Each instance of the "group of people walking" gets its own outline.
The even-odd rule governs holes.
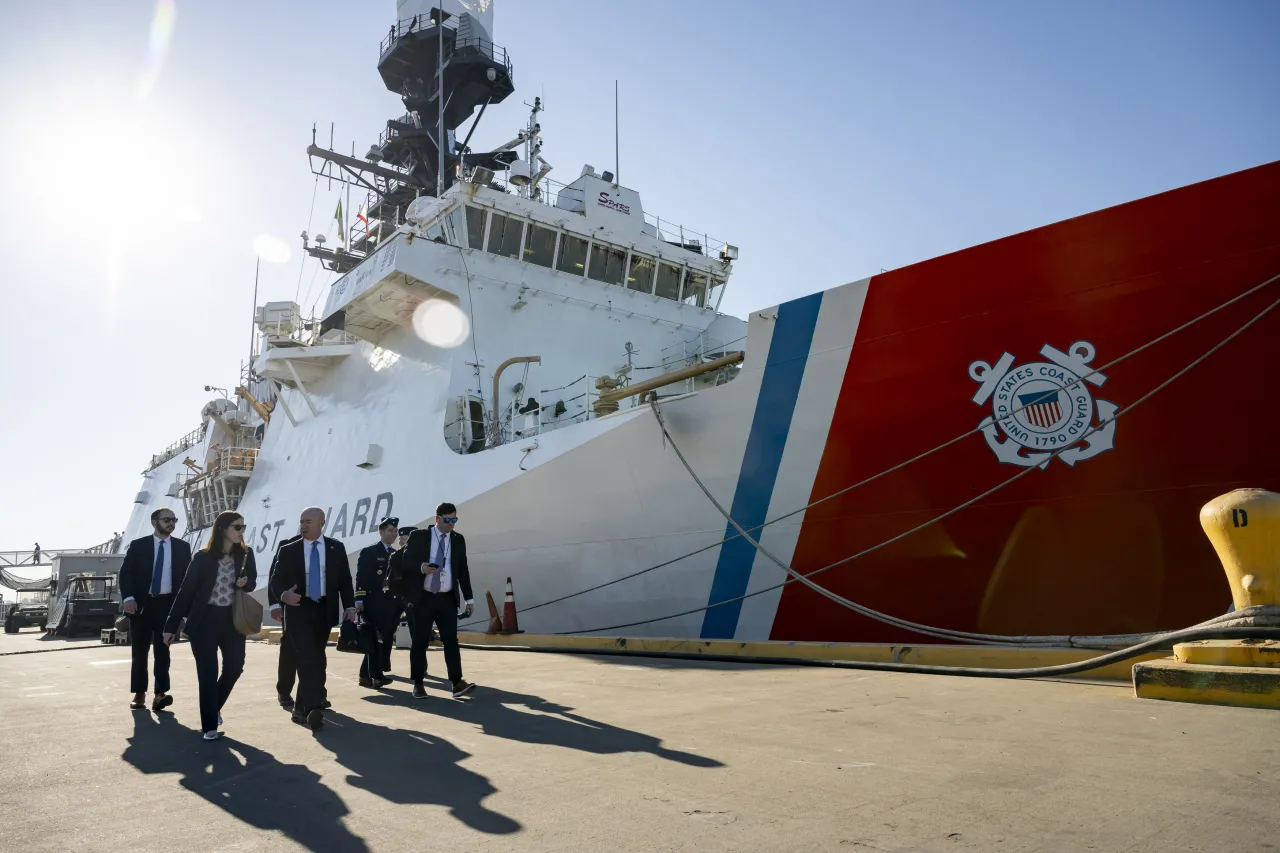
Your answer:
[[[463,696],[475,687],[463,679],[457,632],[459,610],[469,617],[474,606],[464,537],[456,532],[457,514],[455,505],[443,502],[437,509],[435,523],[423,529],[399,527],[397,518],[384,518],[379,525],[379,542],[361,551],[354,589],[346,548],[337,540],[323,535],[326,514],[316,506],[300,513],[298,534],[280,544],[268,572],[267,593],[271,616],[283,624],[277,685],[279,704],[291,711],[293,721],[318,731],[323,725],[323,711],[331,706],[326,689],[326,649],[332,628],[347,622],[357,623],[363,654],[359,675],[360,685],[378,690],[390,684],[390,647],[401,613],[407,613],[411,633],[410,668],[414,699],[426,698],[426,650],[435,626],[443,646],[452,697]],[[193,554],[188,543],[172,535],[178,519],[172,510],[162,508],[151,514],[153,534],[131,541],[119,574],[124,611],[130,620],[132,709],[145,708],[149,653],[154,659],[154,711],[170,706],[170,645],[180,632],[189,637],[197,671],[202,737],[211,741],[221,736],[221,711],[244,667],[246,637],[237,629],[232,611],[237,591],[251,592],[258,586],[255,551],[244,544],[244,518],[231,510],[218,515],[205,546]]]

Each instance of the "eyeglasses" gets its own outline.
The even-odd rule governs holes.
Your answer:
[[[442,523],[453,524],[458,521],[458,517],[441,517],[440,520]]]
[[[244,531],[245,526],[242,522],[238,524],[232,524],[228,527],[237,531]]]
[[[177,520],[176,517],[163,517],[158,519],[159,522],[164,523],[176,523]]]

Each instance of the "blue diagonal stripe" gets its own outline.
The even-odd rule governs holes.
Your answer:
[[[790,428],[822,300],[821,292],[780,305],[731,510],[732,517],[748,531],[765,521]],[[721,546],[708,605],[745,595],[755,557],[755,547],[740,537]],[[742,607],[741,600],[705,611],[701,637],[707,639],[731,639],[735,635]],[[725,538],[736,535],[732,525],[727,525]],[[750,534],[756,539],[763,531]]]

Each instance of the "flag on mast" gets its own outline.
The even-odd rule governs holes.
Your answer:
[[[346,243],[346,229],[343,217],[342,203],[341,198],[339,198],[335,215],[335,219],[338,225],[338,240],[345,249]]]
[[[357,216],[358,223],[362,225],[367,238],[369,231],[369,226],[367,216],[367,201],[362,203]]]

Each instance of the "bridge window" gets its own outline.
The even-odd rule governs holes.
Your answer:
[[[588,277],[595,280],[610,284],[621,284],[626,254],[625,250],[602,244],[593,244],[592,248],[590,265],[588,269]]]
[[[453,246],[462,247],[466,245],[464,238],[464,214],[460,208],[456,208],[440,220],[438,224],[428,229],[427,236],[433,239],[439,234],[446,243]]]
[[[538,225],[530,224],[526,234],[526,244],[524,250],[524,260],[537,265],[549,268],[552,266],[557,235],[555,231]]]
[[[652,293],[655,263],[653,259],[632,253],[627,278],[627,288],[647,293]]]
[[[681,267],[672,265],[664,262],[658,264],[655,294],[663,298],[675,300],[680,299],[680,280],[682,271]]]
[[[708,307],[715,307],[718,303],[720,299],[720,295],[726,285],[727,281],[725,277],[713,274],[711,280],[711,284],[706,303]]]
[[[485,222],[486,212],[480,208],[468,205],[466,209],[466,223],[468,235],[468,245],[473,249],[483,249],[484,243]]]
[[[682,300],[684,304],[702,308],[705,304],[708,277],[705,272],[689,269],[686,274]]]
[[[588,240],[564,232],[560,242],[559,256],[557,260],[556,270],[581,276],[585,272],[588,246]]]
[[[491,253],[514,258],[519,257],[523,225],[523,221],[494,212],[491,216],[487,250]]]

